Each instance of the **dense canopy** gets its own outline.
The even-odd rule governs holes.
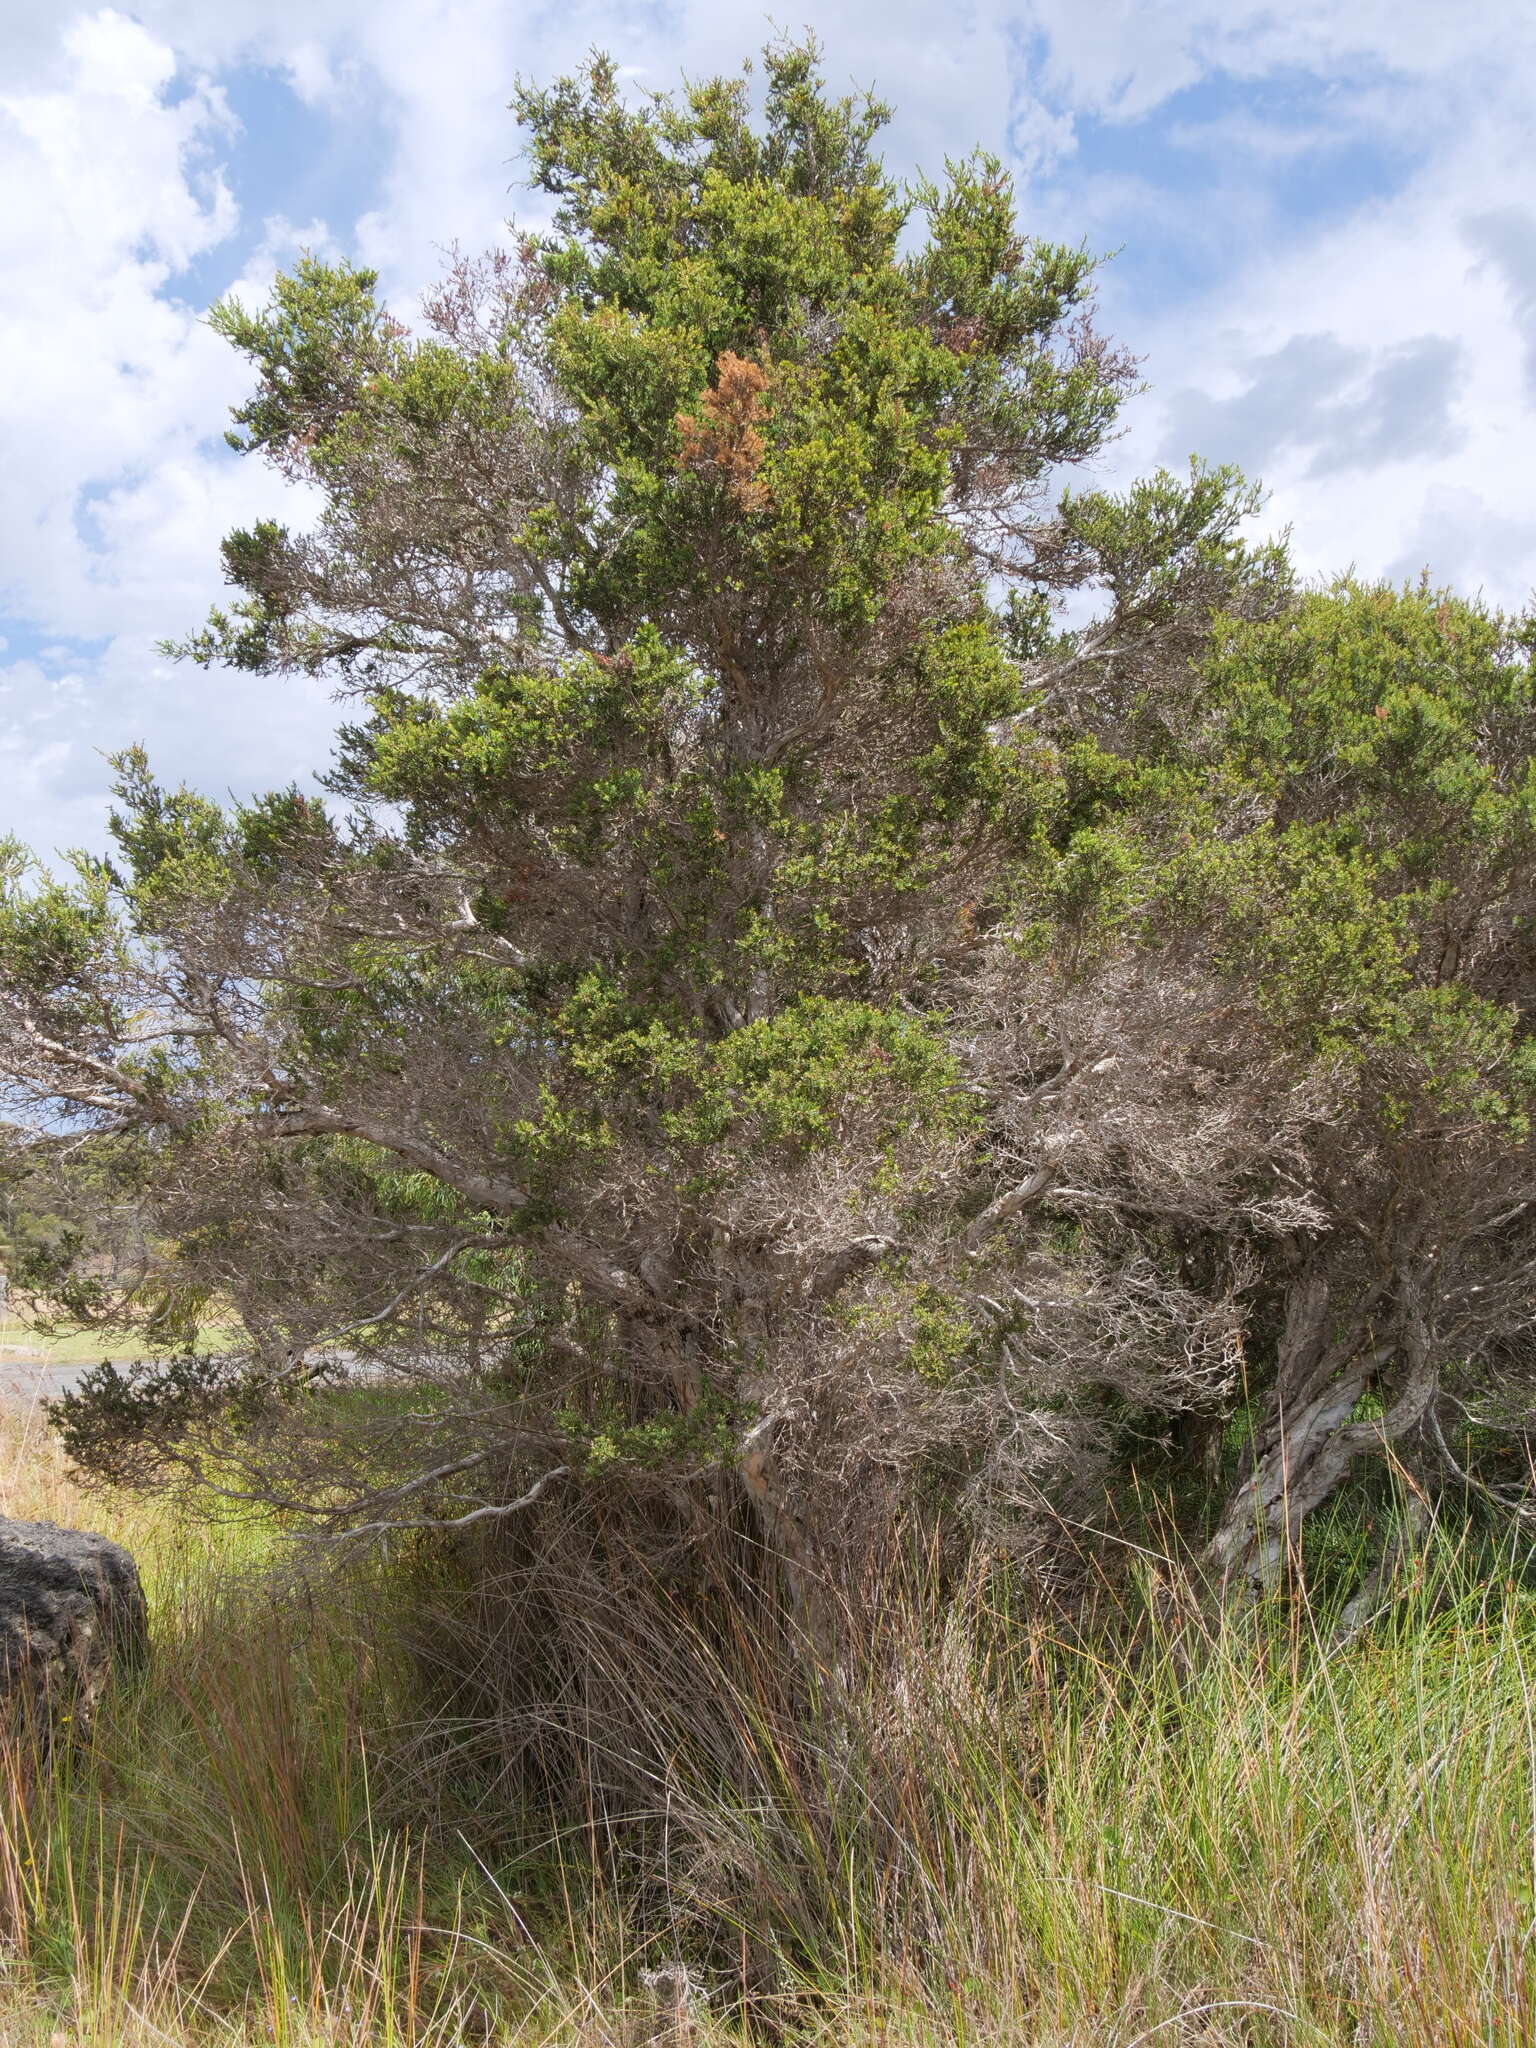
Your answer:
[[[223,544],[234,599],[184,646],[196,661],[331,676],[350,704],[325,804],[292,790],[222,808],[124,758],[113,856],[51,881],[11,855],[0,913],[0,1051],[19,1172],[78,1192],[99,1227],[29,1239],[15,1278],[77,1319],[148,1327],[167,1362],[96,1376],[61,1412],[76,1458],[115,1476],[210,1480],[328,1534],[547,1518],[551,1545],[588,1511],[663,1549],[725,1525],[753,1544],[814,1632],[866,1552],[916,1523],[1012,1549],[1058,1587],[1154,1477],[1229,1590],[1276,1575],[1313,1509],[1372,1451],[1523,1513],[1497,1462],[1498,1433],[1525,1429],[1532,1385],[1533,628],[1440,590],[1297,586],[1282,547],[1243,538],[1258,498],[1234,472],[1197,465],[1110,495],[1091,476],[1138,371],[1093,325],[1093,259],[1023,232],[1000,164],[982,155],[903,190],[873,154],[883,109],[827,95],[810,48],[773,45],[759,74],[633,102],[606,61],[517,102],[553,226],[449,270],[415,333],[379,305],[372,273],[304,258],[257,310],[227,302],[214,317],[255,375],[230,441],[311,486],[323,510],[304,532],[262,522]]]

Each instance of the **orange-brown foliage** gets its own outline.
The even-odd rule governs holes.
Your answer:
[[[748,512],[767,508],[771,494],[757,476],[766,450],[758,424],[768,408],[764,396],[770,380],[762,367],[727,350],[717,360],[715,386],[704,393],[699,414],[678,414],[677,422],[682,442],[678,465],[705,474],[715,471],[737,505]]]

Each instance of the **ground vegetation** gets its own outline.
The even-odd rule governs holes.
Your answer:
[[[12,848],[0,894],[0,1063],[17,1218],[16,1276],[50,1315],[151,1356],[91,1372],[54,1417],[80,1475],[183,1513],[239,1517],[344,1575],[399,1570],[414,1702],[437,1747],[410,1779],[439,1818],[448,1761],[515,1832],[538,1813],[670,1948],[648,1968],[723,1967],[731,1927],[740,1999],[776,1998],[818,1942],[840,1944],[845,1987],[869,1959],[948,1953],[953,1901],[981,1879],[939,1809],[1016,1799],[969,1924],[996,1949],[955,1959],[951,1986],[986,1985],[1015,1941],[1047,2011],[1060,1930],[998,1932],[1071,1771],[1096,1817],[1143,1713],[1169,1800],[1210,1687],[1212,1756],[1241,1723],[1277,1775],[1249,1847],[1285,1809],[1274,1699],[1303,1700],[1285,1735],[1357,1787],[1384,1699],[1331,1664],[1448,1541],[1463,1561],[1434,1595],[1515,1642],[1519,1543],[1531,1510],[1536,626],[1434,585],[1302,584],[1240,475],[1201,463],[1107,491],[1099,469],[1139,370],[1095,325],[1092,256],[1027,235],[1002,166],[983,154],[903,189],[876,156],[881,106],[828,93],[811,46],[774,43],[756,74],[636,98],[605,60],[517,100],[548,225],[449,267],[415,331],[380,303],[372,273],[305,257],[258,308],[227,302],[214,319],[253,370],[230,440],[309,488],[309,527],[262,522],[223,543],[232,597],[179,651],[261,676],[328,676],[346,705],[327,790],[217,805],[123,756],[111,855],[43,876]],[[1419,1829],[1407,1781],[1353,1798],[1353,1850]],[[1214,1927],[1223,1833],[1179,1923]],[[1524,1962],[1488,1931],[1479,1953],[1509,1999]],[[847,1920],[804,1890],[806,1867],[852,1886]]]

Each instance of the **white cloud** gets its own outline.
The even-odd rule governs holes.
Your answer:
[[[1432,107],[1449,129],[1471,93],[1506,95],[1536,55],[1536,16],[1498,0],[1472,0],[1451,9],[1434,0],[1291,0],[1283,9],[1259,0],[1033,0],[1024,17],[1034,25],[1042,60],[1041,88],[1078,112],[1123,121],[1143,118],[1177,92],[1217,73],[1241,80],[1321,81],[1342,105],[1356,104],[1358,118],[1400,126]],[[1391,74],[1391,92],[1380,92],[1384,71]]]
[[[1258,241],[1210,293],[1166,308],[1149,335],[1152,396],[1118,460],[1131,466],[1197,448],[1211,460],[1236,459],[1257,470],[1273,490],[1269,521],[1291,525],[1297,556],[1314,572],[1352,566],[1374,576],[1428,565],[1433,577],[1469,581],[1503,603],[1524,604],[1536,577],[1536,417],[1527,388],[1529,305],[1477,219],[1480,196],[1517,191],[1515,137],[1492,122],[1430,158],[1392,198],[1362,207],[1330,228],[1281,246]]]
[[[1311,480],[1346,470],[1379,470],[1389,465],[1455,452],[1465,442],[1466,430],[1454,415],[1463,367],[1463,344],[1446,336],[1422,335],[1377,349],[1347,345],[1332,333],[1294,334],[1273,352],[1237,364],[1246,387],[1227,398],[1189,387],[1170,394],[1165,454],[1169,460],[1217,448],[1253,475],[1268,469],[1274,460],[1305,459],[1304,475]]]
[[[85,662],[70,667],[31,658],[0,664],[0,785],[6,796],[0,831],[13,831],[47,859],[72,846],[103,844],[110,771],[107,756],[141,740],[149,742],[154,767],[167,784],[187,783],[217,798],[297,781],[311,786],[307,765],[321,762],[333,711],[324,688],[299,678],[265,685],[259,690],[231,689],[219,679],[157,658],[136,635],[124,635]]]
[[[0,669],[0,760],[4,760],[4,825],[48,846],[99,836],[106,772],[100,753],[149,735],[172,773],[280,779],[323,748],[328,719],[314,692],[290,691],[288,705],[261,709],[253,692],[212,678],[172,678],[153,648],[157,636],[196,624],[219,589],[218,534],[282,495],[276,483],[241,468],[218,443],[225,410],[245,382],[240,367],[193,309],[169,295],[185,265],[221,246],[236,225],[235,206],[219,175],[218,152],[229,143],[232,121],[222,94],[204,78],[178,78],[174,51],[122,15],[106,11],[74,22],[63,36],[54,73],[31,91],[14,87],[0,98],[0,184],[14,200],[0,214],[0,426],[10,476],[0,515],[0,578],[6,610],[42,645]]]
[[[1471,248],[1484,254],[1505,286],[1512,319],[1521,337],[1527,401],[1536,402],[1536,214],[1523,205],[1509,205],[1470,215],[1462,225]]]
[[[928,169],[979,141],[1011,149],[1027,174],[1030,224],[1101,248],[1142,238],[1185,251],[1220,282],[1199,288],[1125,266],[1107,282],[1115,327],[1147,357],[1153,392],[1106,468],[1119,474],[1190,446],[1261,467],[1307,566],[1448,574],[1519,601],[1536,573],[1536,222],[1528,208],[1526,112],[1536,79],[1536,13],[1491,0],[1452,9],[1428,0],[1186,0],[975,0],[940,12],[927,0],[847,0],[821,23],[833,82],[874,84],[897,105],[891,160]],[[518,73],[545,78],[604,45],[642,88],[733,66],[770,31],[759,4],[577,0],[561,7],[494,0],[135,0],[134,16],[68,0],[10,0],[0,132],[0,421],[10,485],[0,517],[0,610],[25,627],[0,665],[0,754],[10,819],[44,844],[93,835],[105,777],[95,750],[145,736],[169,770],[207,783],[283,779],[322,759],[329,713],[319,690],[167,670],[152,641],[195,622],[218,587],[217,536],[280,503],[280,487],[217,446],[225,409],[245,387],[244,369],[177,296],[187,266],[231,249],[237,209],[220,171],[236,137],[218,77],[251,64],[281,76],[343,146],[354,130],[384,140],[387,168],[346,219],[264,222],[238,266],[252,298],[300,244],[374,259],[405,301],[435,272],[440,244],[489,240],[512,210],[528,215],[508,101]],[[1391,192],[1342,209],[1325,231],[1286,218],[1283,181],[1345,146],[1417,168]],[[1121,138],[1114,172],[1094,171],[1089,122]],[[1200,82],[1230,89],[1209,103],[1169,100]],[[1141,138],[1162,152],[1155,173],[1136,153]],[[258,216],[274,202],[241,192]]]
[[[0,213],[0,362],[0,426],[12,483],[0,513],[0,575],[10,607],[44,630],[91,638],[119,626],[126,584],[157,580],[162,568],[153,544],[148,559],[106,558],[93,546],[84,492],[131,489],[209,429],[232,382],[224,353],[192,312],[162,295],[173,274],[231,232],[235,212],[209,151],[228,131],[228,114],[216,90],[198,83],[173,106],[163,96],[175,70],[171,53],[121,16],[105,14],[74,25],[65,40],[71,73],[67,86],[0,97],[0,184],[14,199]]]

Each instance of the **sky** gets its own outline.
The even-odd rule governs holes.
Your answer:
[[[66,0],[6,0],[0,38],[0,653],[0,824],[43,853],[103,843],[114,749],[143,741],[162,777],[220,795],[308,780],[326,761],[335,711],[323,682],[243,677],[170,663],[155,643],[193,628],[220,597],[219,536],[262,515],[303,521],[278,480],[223,446],[227,410],[246,390],[244,366],[205,324],[209,302],[231,291],[254,301],[301,248],[370,263],[406,322],[452,243],[473,251],[542,216],[522,177],[509,99],[519,78],[548,79],[603,47],[640,89],[734,68],[778,26],[817,32],[833,83],[874,87],[896,107],[885,156],[905,176],[984,145],[1010,164],[1026,229],[1103,253],[1100,323],[1141,357],[1148,386],[1095,478],[1110,485],[1193,454],[1237,463],[1269,489],[1261,524],[1287,528],[1306,572],[1432,577],[1522,608],[1536,590],[1536,204],[1529,117],[1536,94],[1536,9],[1502,0],[1044,0],[854,0],[791,17],[729,0],[540,0],[143,0],[132,10]]]

